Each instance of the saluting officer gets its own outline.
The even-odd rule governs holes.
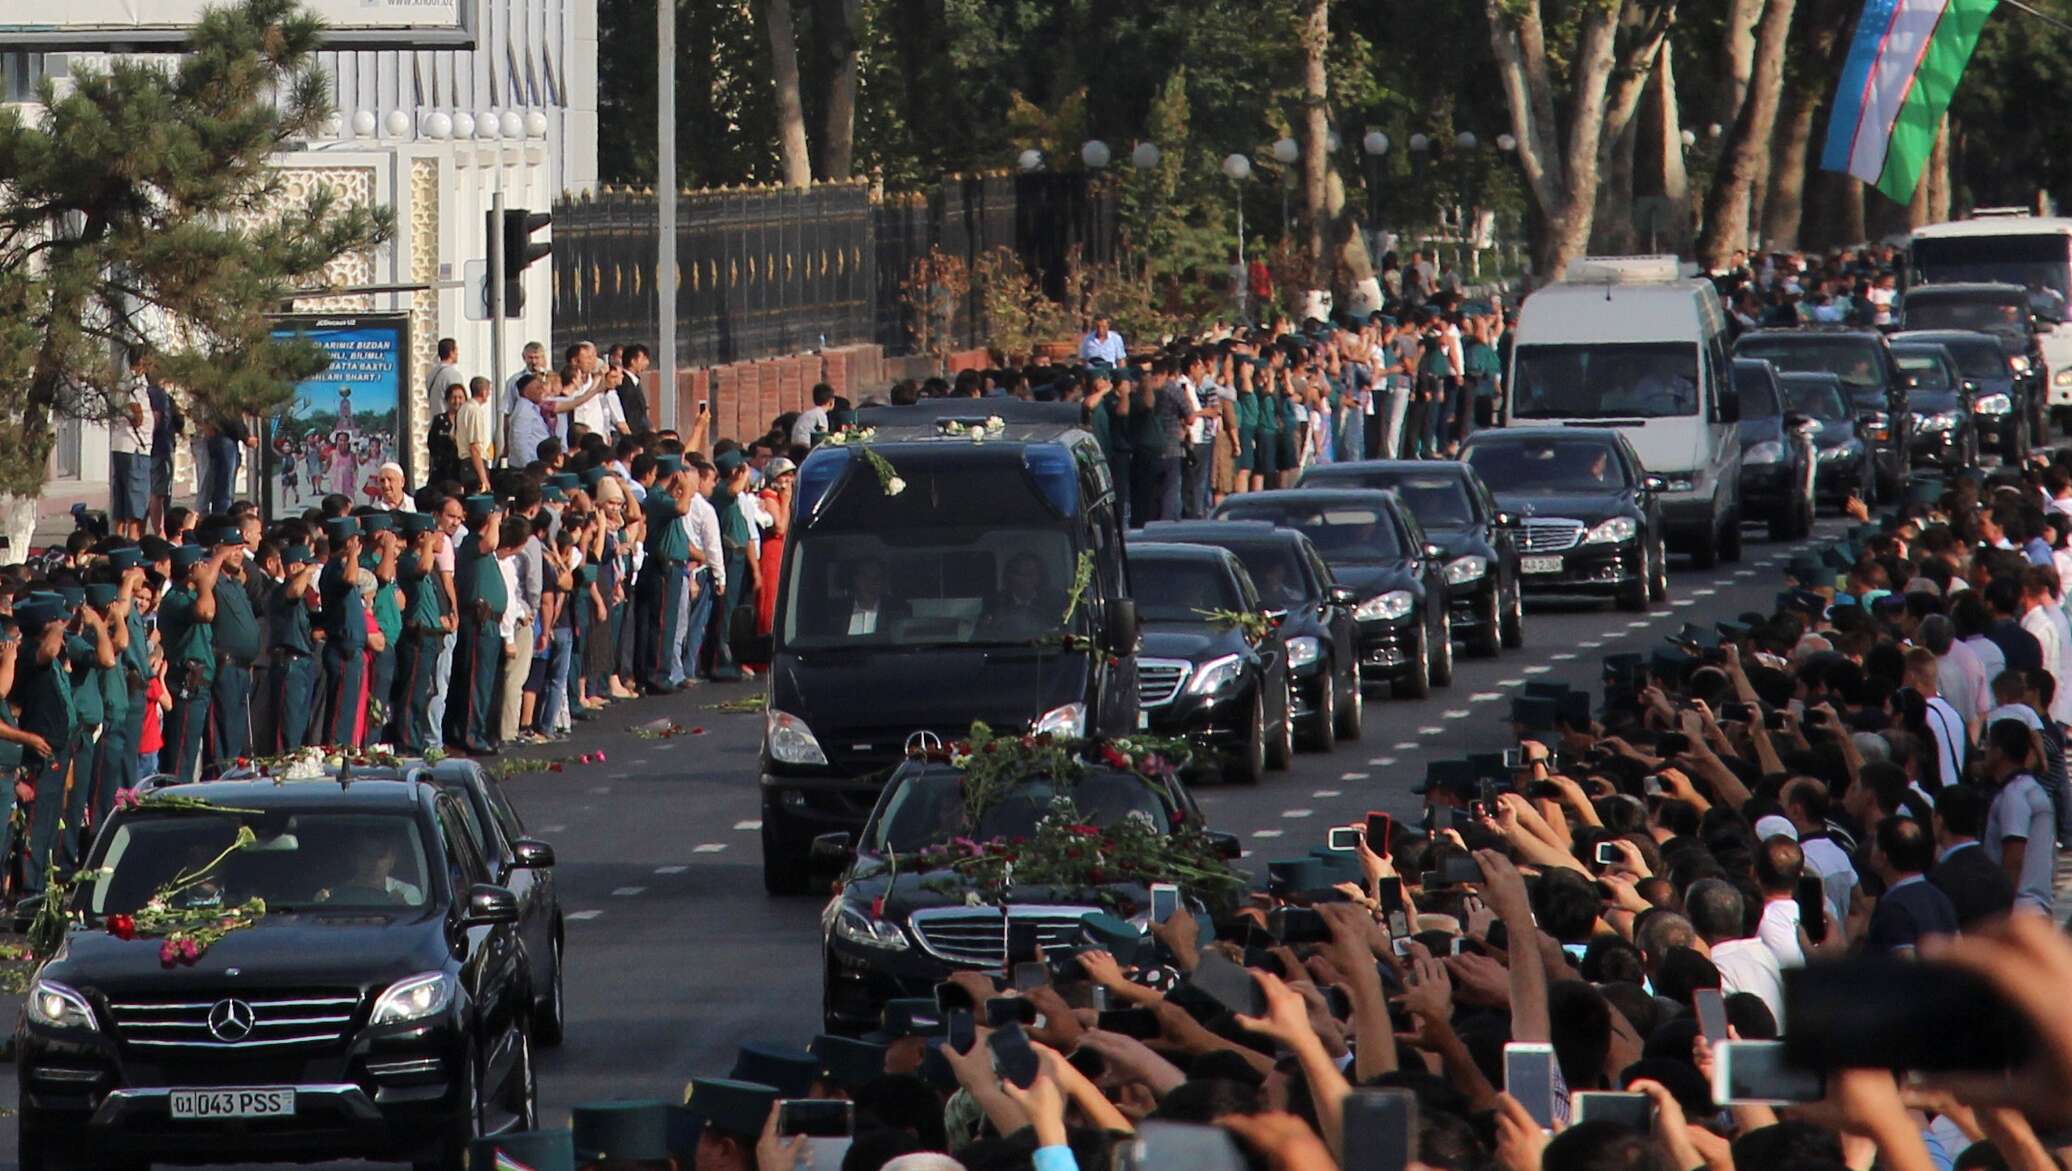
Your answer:
[[[671,454],[658,457],[656,489],[650,490],[642,506],[646,519],[646,559],[638,581],[636,597],[638,652],[642,678],[653,692],[674,691],[696,667],[683,662],[682,620],[688,607],[690,539],[679,519],[689,511],[689,492],[684,486],[681,457]]]
[[[212,553],[198,545],[180,545],[173,551],[173,574],[158,606],[161,647],[166,664],[166,685],[172,696],[172,708],[165,718],[161,767],[181,783],[197,779],[208,733],[208,718],[216,665],[212,626],[216,607],[215,584],[219,576],[222,556],[232,550],[225,545]]]
[[[119,613],[126,635],[121,648],[121,674],[125,692],[124,715],[119,725],[111,722],[103,737],[115,754],[113,774],[105,777],[93,797],[94,824],[98,825],[112,803],[115,791],[136,785],[148,685],[151,675],[149,631],[135,599],[145,580],[143,551],[133,546],[114,549],[109,554],[109,565],[116,575],[118,591],[114,613]]]
[[[32,667],[36,648],[33,644],[24,650],[21,626],[16,615],[0,613],[0,810],[6,810],[7,824],[4,857],[10,861],[0,871],[8,870],[22,844],[14,839],[12,827],[17,782],[33,782],[35,774],[32,770],[51,754],[51,747],[41,736],[22,726],[7,698],[13,691],[18,675],[25,680]]]
[[[58,860],[62,869],[76,864],[78,840],[88,794],[94,783],[98,741],[106,719],[102,671],[114,664],[113,650],[106,647],[106,621],[87,601],[87,589],[69,580],[56,587],[71,617],[67,625],[64,654],[69,673],[75,719],[74,741],[69,772],[60,810],[61,829]]]
[[[102,714],[84,770],[76,765],[67,804],[65,840],[67,864],[75,866],[83,861],[84,827],[99,825],[99,816],[132,771],[137,751],[127,745],[124,730],[128,722],[130,694],[125,674],[130,631],[123,611],[122,586],[114,581],[89,582],[81,615],[83,624],[91,614],[99,619],[96,637],[76,639],[84,666],[83,690],[94,692]],[[110,574],[113,570],[96,570],[96,574]],[[109,652],[103,661],[103,643]]]
[[[358,747],[364,701],[366,634],[365,611],[357,583],[361,543],[359,519],[349,516],[329,517],[323,522],[332,553],[319,576],[320,611],[319,624],[324,634],[323,652],[326,722],[318,741],[334,747]]]
[[[316,742],[321,736],[312,736],[311,724],[322,682],[322,669],[313,635],[312,615],[318,601],[312,583],[315,555],[309,547],[295,544],[282,553],[284,580],[268,599],[268,632],[276,701],[274,753],[290,752]]]
[[[378,648],[370,644],[366,738],[371,742],[393,742],[390,730],[392,715],[398,705],[394,693],[398,646],[402,633],[402,608],[397,596],[397,567],[400,545],[394,522],[399,514],[371,510],[360,518],[365,537],[360,566],[375,577],[376,586],[370,608],[380,635]]]
[[[221,571],[212,586],[216,606],[211,623],[217,661],[210,718],[212,773],[222,766],[250,754],[252,743],[251,707],[254,666],[263,648],[259,627],[246,585],[246,574],[255,572],[245,554],[245,536],[235,523],[226,523],[215,531],[214,543]]]
[[[446,634],[455,629],[454,617],[448,610],[445,594],[433,567],[443,536],[436,529],[432,516],[407,512],[398,518],[409,547],[397,559],[397,576],[404,595],[401,639],[397,659],[397,698],[396,737],[403,751],[417,756],[441,742],[431,719],[431,703],[437,681],[437,664]]]
[[[497,671],[503,660],[503,640],[499,631],[500,619],[510,600],[496,557],[503,513],[494,496],[476,495],[465,499],[470,536],[456,551],[456,584],[461,594],[447,711],[453,726],[447,738],[475,755],[494,754],[496,749],[489,739],[495,700]]]
[[[66,784],[76,746],[77,720],[66,659],[66,606],[57,594],[38,592],[16,606],[14,612],[24,641],[16,662],[17,685],[13,692],[22,702],[20,729],[41,740],[40,751],[35,744],[25,745],[24,773],[33,789],[22,890],[33,893],[44,890]]]

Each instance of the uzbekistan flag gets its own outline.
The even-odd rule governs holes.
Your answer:
[[[1876,187],[1895,202],[1910,202],[1938,128],[1984,24],[1999,0],[1866,0],[1839,81],[1820,165],[1823,170],[1844,171]]]

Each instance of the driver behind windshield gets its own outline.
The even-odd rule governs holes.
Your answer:
[[[1263,602],[1271,609],[1290,609],[1301,605],[1305,599],[1299,586],[1291,582],[1286,563],[1277,560],[1261,565],[1255,576],[1255,585]]]
[[[1035,638],[1056,630],[1061,621],[1065,606],[1065,596],[1062,591],[1049,588],[1042,560],[1032,552],[1021,552],[1010,557],[1006,565],[1001,589],[985,599],[978,629],[987,637],[1001,639]]]
[[[823,633],[837,637],[870,638],[889,636],[896,621],[908,616],[908,604],[890,596],[887,590],[887,574],[884,562],[875,558],[862,558],[851,564],[848,575],[847,591],[831,598],[822,623]]]
[[[342,843],[345,874],[330,885],[318,890],[314,900],[317,904],[418,906],[423,903],[423,892],[419,886],[396,876],[401,849],[395,833],[377,832],[348,838]]]

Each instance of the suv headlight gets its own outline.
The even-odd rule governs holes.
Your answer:
[[[2009,356],[2008,362],[2011,370],[2018,375],[2025,375],[2030,371],[2031,367],[2030,359],[2024,355]]]
[[[1916,427],[1925,432],[1939,432],[1953,429],[1961,422],[1961,415],[1953,410],[1928,414],[1915,414]]]
[[[1743,451],[1743,464],[1748,465],[1764,465],[1782,462],[1784,458],[1784,447],[1780,441],[1772,440],[1755,443]]]
[[[896,923],[871,917],[851,906],[843,905],[837,911],[833,925],[834,933],[840,938],[862,946],[894,951],[906,951],[910,945],[905,933]]]
[[[1861,449],[1860,442],[1852,439],[1849,442],[1819,449],[1816,456],[1818,462],[1846,462],[1857,457]]]
[[[2012,412],[2012,403],[2011,396],[2005,393],[1994,393],[1977,398],[1974,403],[1974,411],[1979,414],[1996,415],[2005,415]]]
[[[1620,516],[1608,519],[1591,528],[1583,539],[1582,544],[1615,543],[1633,539],[1639,531],[1636,522],[1632,518]]]
[[[457,982],[449,974],[441,972],[426,972],[397,981],[381,994],[375,1004],[369,1019],[370,1026],[401,1023],[425,1019],[440,1014],[453,1002]]]
[[[2060,387],[2072,387],[2072,367],[2067,367],[2058,370],[2053,373],[2051,381],[2053,386]]]
[[[1409,614],[1415,602],[1410,591],[1397,590],[1385,593],[1361,602],[1352,612],[1356,620],[1390,620],[1399,619]]]
[[[1237,680],[1242,671],[1242,661],[1239,655],[1229,654],[1211,660],[1197,670],[1188,686],[1188,691],[1196,695],[1213,693]]]
[[[1487,559],[1477,555],[1466,555],[1455,559],[1446,566],[1444,572],[1445,580],[1451,585],[1461,585],[1481,579],[1487,571]]]
[[[1298,636],[1287,641],[1288,656],[1288,667],[1295,668],[1306,666],[1317,661],[1322,655],[1321,641],[1313,636]]]
[[[1058,737],[1079,738],[1084,736],[1086,724],[1085,705],[1081,703],[1071,703],[1049,710],[1032,723],[1031,735],[1051,734]]]
[[[786,764],[825,765],[829,763],[817,740],[805,722],[796,716],[773,708],[766,711],[766,743],[772,759]]]
[[[47,980],[38,980],[27,1001],[27,1012],[30,1022],[52,1028],[98,1030],[98,1026],[91,1006],[82,994],[62,984]]]

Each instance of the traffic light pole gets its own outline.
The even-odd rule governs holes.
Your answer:
[[[675,100],[676,0],[656,0],[656,35],[658,115],[658,174],[657,178],[658,216],[656,280],[659,326],[656,348],[659,360],[659,416],[661,429],[678,429],[676,317],[678,273],[676,244],[677,204],[676,122]]]
[[[503,358],[505,342],[505,282],[506,260],[504,252],[504,219],[505,207],[501,181],[501,165],[499,165],[497,187],[492,196],[492,213],[494,228],[489,234],[488,280],[489,288],[489,311],[491,327],[491,376],[493,401],[501,405],[504,393]],[[506,420],[498,420],[500,429]]]

